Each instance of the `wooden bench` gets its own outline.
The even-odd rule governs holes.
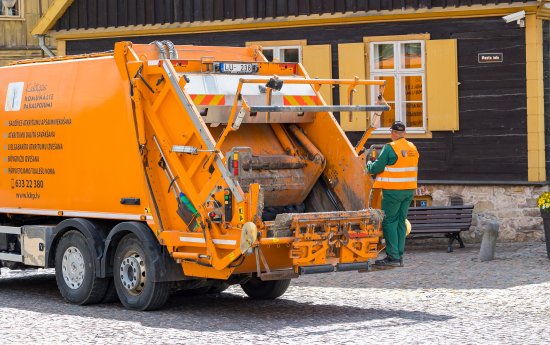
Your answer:
[[[461,248],[465,247],[459,233],[469,229],[472,219],[473,205],[463,205],[461,206],[425,207],[413,207],[409,208],[407,219],[411,222],[411,234],[415,235],[422,234],[435,234],[440,233],[449,239],[447,252],[452,252],[452,244],[455,239],[459,242]],[[416,238],[423,238],[421,237],[413,237]]]

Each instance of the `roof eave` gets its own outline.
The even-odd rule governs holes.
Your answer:
[[[34,36],[47,34],[55,24],[59,18],[63,15],[68,8],[73,2],[75,0],[55,0],[53,4],[52,4],[34,27],[30,33]]]
[[[55,32],[51,31],[47,34],[57,39],[84,39],[108,37],[123,37],[140,35],[179,34],[202,32],[211,32],[268,29],[287,27],[297,27],[321,25],[330,25],[393,21],[430,20],[437,19],[493,16],[504,15],[523,10],[527,12],[536,13],[542,4],[538,1],[528,1],[524,3],[475,5],[464,7],[460,7],[410,9],[388,11],[388,10],[358,13],[311,15],[303,15],[295,17],[256,19],[238,19],[233,21],[189,22],[180,23],[130,26],[122,27],[113,27],[93,29],[80,29],[64,30]],[[56,23],[52,21],[50,29]],[[61,1],[69,0],[56,0],[56,2]]]

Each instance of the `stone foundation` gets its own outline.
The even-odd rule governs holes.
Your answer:
[[[477,243],[481,242],[485,223],[489,220],[496,220],[500,225],[498,242],[537,242],[544,241],[544,232],[541,218],[536,199],[543,191],[549,191],[550,186],[503,186],[461,185],[424,185],[417,188],[416,195],[432,196],[432,206],[450,206],[450,201],[452,197],[458,196],[462,198],[465,205],[474,205],[471,229],[460,233],[465,243]],[[415,240],[411,242],[433,242],[424,240]]]

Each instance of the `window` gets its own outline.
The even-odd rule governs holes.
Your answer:
[[[376,132],[387,133],[393,122],[397,120],[406,124],[408,133],[424,133],[426,128],[425,69],[424,40],[409,41],[370,42],[370,74],[372,79],[386,81],[386,86],[384,92],[384,97],[391,109],[383,113],[380,120],[380,127]],[[379,87],[372,87],[370,100],[376,100],[379,92]]]
[[[263,53],[267,60],[271,62],[275,59],[279,59],[280,62],[295,63],[301,63],[301,46],[268,46],[263,48]]]
[[[11,17],[19,18],[21,17],[20,13],[21,5],[20,0],[2,0],[4,1],[0,1],[0,18]]]

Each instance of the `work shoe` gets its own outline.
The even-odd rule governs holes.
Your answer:
[[[399,267],[404,267],[404,260],[402,256],[399,260]]]
[[[391,256],[387,255],[385,259],[380,260],[376,260],[373,266],[374,267],[378,269],[391,269],[396,267],[400,267],[401,263],[402,262],[398,259],[393,259]]]

